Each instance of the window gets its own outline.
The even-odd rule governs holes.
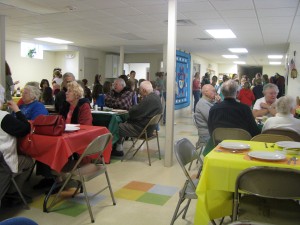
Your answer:
[[[26,57],[38,59],[43,59],[43,46],[38,44],[23,42],[21,42],[21,57]]]

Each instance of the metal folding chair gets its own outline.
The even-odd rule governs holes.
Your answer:
[[[216,128],[213,132],[212,137],[214,146],[216,146],[221,142],[224,140],[228,139],[241,140],[251,140],[252,136],[251,137],[250,133],[245,130],[238,128]]]
[[[186,180],[182,189],[180,190],[179,195],[179,199],[170,224],[173,225],[176,219],[183,213],[182,218],[184,219],[185,217],[191,201],[193,199],[197,199],[197,196],[195,192],[199,181],[200,174],[202,170],[202,165],[200,165],[196,179],[192,179],[186,169],[186,165],[197,159],[198,159],[198,155],[194,145],[188,140],[188,139],[184,138],[175,143],[174,149],[175,155],[180,166],[186,178]],[[186,200],[187,200],[187,204],[180,210],[180,205]]]
[[[126,158],[129,153],[133,152],[132,159],[146,141],[147,148],[147,152],[148,156],[149,166],[151,166],[151,163],[150,154],[148,141],[155,139],[157,140],[158,149],[159,159],[161,159],[160,147],[159,143],[159,139],[157,127],[162,117],[162,114],[158,114],[152,117],[152,118],[145,127],[142,131],[138,136],[139,137],[130,137],[128,138],[132,138],[133,142],[132,146],[129,149],[124,155],[121,161],[122,161]],[[142,142],[136,150],[135,148],[135,144],[140,140],[142,140]],[[149,134],[148,132],[149,128],[153,128],[154,126],[154,132]]]
[[[284,135],[270,134],[261,134],[254,136],[251,140],[251,141],[264,142],[274,143],[280,141],[293,141],[293,139],[289,137]]]
[[[279,225],[284,225],[288,224],[290,225],[299,224],[300,218],[300,206],[298,202],[293,199],[300,199],[300,171],[294,169],[274,167],[251,167],[241,172],[236,181],[234,197],[233,217],[233,221],[240,220],[251,220]],[[239,195],[242,191],[243,196]]]
[[[300,142],[300,133],[299,135],[296,131],[284,129],[269,129],[264,131],[263,130],[262,134],[274,134],[283,135],[287,136],[291,138],[295,141]]]
[[[111,141],[112,137],[111,132],[103,135],[96,137],[87,147],[83,153],[78,160],[70,160],[64,167],[60,175],[66,177],[64,182],[59,191],[51,202],[49,207],[47,207],[48,200],[53,190],[57,187],[58,181],[55,181],[44,201],[44,212],[48,212],[58,201],[60,195],[66,186],[71,180],[75,180],[78,184],[77,188],[72,196],[73,198],[78,193],[79,189],[83,189],[83,191],[88,209],[91,219],[92,224],[95,221],[93,215],[90,204],[85,183],[103,174],[106,176],[107,186],[106,186],[92,196],[94,197],[109,187],[110,194],[114,205],[116,205],[116,202],[113,193],[104,159],[102,154],[107,145]],[[90,162],[86,163],[82,160],[87,156],[94,155],[97,153],[98,157]]]

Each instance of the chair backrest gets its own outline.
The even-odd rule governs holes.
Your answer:
[[[238,177],[236,181],[236,194],[240,190],[259,196],[268,198],[287,199],[293,199],[300,198],[300,171],[294,169],[274,167],[251,167],[241,172]]]
[[[177,141],[174,146],[174,150],[176,158],[184,173],[186,177],[190,182],[192,184],[193,182],[185,166],[194,160],[198,158],[198,155],[195,146],[186,138],[184,138]],[[199,166],[202,167],[202,165]]]
[[[160,121],[162,117],[163,114],[161,113],[159,114],[158,114],[152,117],[148,123],[144,128],[140,134],[138,138],[144,138],[145,136],[145,134],[152,136],[151,130],[149,134],[147,133],[150,131],[148,131],[150,128],[151,126],[151,128],[156,126]]]
[[[75,168],[79,165],[84,157],[91,155],[98,154],[98,159],[100,158],[103,152],[109,143],[112,139],[112,135],[111,133],[107,133],[97,137],[89,144],[81,155],[76,164],[74,167]]]
[[[296,131],[285,129],[267,129],[269,130],[265,130],[261,133],[266,134],[276,134],[283,135],[287,136],[291,138],[295,141],[296,141],[300,142],[300,136]]]
[[[218,145],[218,144],[224,140],[228,139],[239,140],[251,140],[252,136],[251,137],[250,133],[245,130],[238,128],[216,128],[213,132],[212,137],[214,146]]]
[[[289,137],[284,135],[270,134],[261,134],[254,136],[251,140],[251,141],[264,142],[274,143],[280,141],[293,141],[293,139]]]

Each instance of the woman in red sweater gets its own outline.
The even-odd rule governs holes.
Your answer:
[[[239,93],[238,98],[239,99],[241,103],[248,105],[250,107],[251,107],[253,102],[255,99],[255,97],[251,89],[250,88],[250,84],[249,82],[245,82],[242,89],[241,89]]]

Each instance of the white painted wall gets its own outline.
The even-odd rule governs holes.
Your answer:
[[[238,73],[237,64],[218,64],[218,67],[219,73],[230,73],[228,74]],[[219,75],[217,74],[216,74],[217,76]]]
[[[290,73],[287,75],[289,76],[288,81],[288,85],[286,89],[286,94],[292,96],[300,96],[300,61],[300,57],[296,55],[296,68],[298,72],[298,74],[297,78],[293,79],[290,77]],[[290,62],[292,55],[293,57],[293,52],[295,51],[299,54],[298,52],[300,52],[300,44],[298,43],[291,43],[290,46],[288,53],[288,57],[289,55],[288,61]]]
[[[6,59],[10,66],[12,73],[13,80],[15,81],[19,80],[21,82],[15,87],[23,87],[27,82],[31,81],[35,81],[39,82],[43,79],[47,79],[50,81],[52,80],[53,68],[57,66],[56,63],[56,56],[54,52],[50,52],[46,51],[44,53],[44,60],[38,59],[21,57],[20,43],[7,41],[6,44]]]
[[[283,65],[278,66],[276,65],[265,65],[267,66],[263,66],[263,74],[267,74],[269,77],[269,78],[274,75],[276,74],[274,73],[279,73],[279,74],[284,76],[286,73],[286,71]]]

